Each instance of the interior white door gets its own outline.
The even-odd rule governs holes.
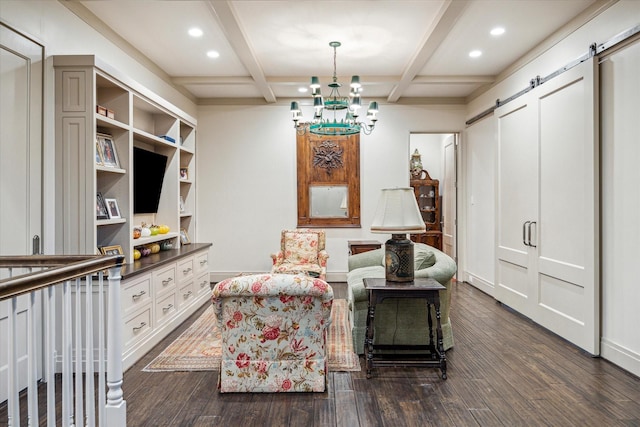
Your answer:
[[[0,255],[27,255],[33,252],[32,238],[41,235],[42,213],[41,181],[42,171],[42,139],[43,47],[0,23],[0,97],[2,104],[0,114]],[[8,317],[12,309],[10,300],[0,302],[0,381],[0,402],[7,399],[8,385],[8,361],[9,338],[7,329]],[[18,369],[16,375],[18,388],[23,388],[27,382],[26,334],[19,334],[15,343],[18,350]],[[17,330],[25,331],[30,308],[29,296],[17,297]],[[0,277],[7,277],[7,271],[0,271]],[[41,362],[37,361],[38,371],[41,372]]]
[[[498,181],[496,298],[594,355],[599,354],[599,289],[598,150],[595,120],[597,116],[595,102],[597,91],[594,81],[594,60],[590,59],[496,110],[498,138]]]
[[[443,204],[443,222],[442,226],[443,236],[443,251],[454,259],[457,259],[456,234],[457,225],[456,216],[456,207],[457,193],[456,178],[457,174],[456,170],[457,134],[453,134],[444,142],[443,152],[444,164],[443,177],[444,177],[443,184],[444,188],[442,206]]]

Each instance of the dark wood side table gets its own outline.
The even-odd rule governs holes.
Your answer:
[[[364,347],[367,378],[371,378],[371,371],[373,367],[394,366],[424,366],[440,368],[442,380],[446,380],[446,358],[443,343],[441,324],[439,291],[447,289],[434,279],[417,278],[412,282],[389,282],[384,279],[376,278],[364,278],[364,285],[369,294],[369,314],[367,318],[366,330]],[[427,300],[427,313],[429,337],[429,345],[374,345],[374,323],[376,305],[388,298],[421,298]],[[375,349],[418,350],[428,349],[430,353],[422,354],[405,354],[397,355],[376,353]],[[433,322],[430,308],[433,304],[436,316],[436,341],[434,341]]]
[[[374,240],[349,240],[348,243],[349,251],[349,255],[354,255],[372,250],[378,249],[382,246],[381,242]]]

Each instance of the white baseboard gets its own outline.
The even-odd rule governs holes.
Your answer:
[[[493,297],[494,293],[494,284],[487,280],[479,276],[469,272],[465,272],[463,276],[464,277],[464,281],[468,283],[482,291],[487,294]]]
[[[601,357],[622,368],[630,372],[635,375],[640,377],[640,354],[633,351],[608,340],[609,339],[603,338],[601,340]]]

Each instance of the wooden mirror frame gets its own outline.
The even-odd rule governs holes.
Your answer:
[[[360,218],[360,173],[359,169],[360,161],[359,134],[340,136],[325,136],[306,133],[302,135],[298,134],[296,139],[297,151],[297,170],[298,184],[297,188],[298,204],[298,227],[316,227],[331,228],[350,227],[357,228],[361,227]],[[348,197],[346,217],[312,217],[311,212],[310,188],[314,186],[344,186],[348,187]]]

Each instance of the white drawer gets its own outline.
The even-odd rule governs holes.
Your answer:
[[[194,273],[194,257],[188,257],[179,261],[177,265],[177,277],[179,282],[182,283],[192,278]]]
[[[208,250],[207,250],[195,255],[194,266],[195,270],[195,274],[197,275],[202,272],[207,271],[208,271]]]
[[[124,348],[127,348],[134,344],[139,339],[147,334],[151,329],[151,307],[149,304],[147,307],[137,314],[131,316],[127,321],[126,317],[123,329],[123,336]]]
[[[197,294],[207,293],[211,292],[209,273],[208,270],[197,277],[194,281],[194,287]]]
[[[175,289],[176,281],[176,264],[171,264],[167,267],[153,273],[153,282],[155,290],[157,295],[171,289]]]
[[[146,304],[151,300],[151,275],[147,274],[140,277],[136,277],[131,283],[126,283],[122,290],[122,304],[121,308],[124,315],[128,314],[133,311]]]
[[[193,281],[189,281],[186,285],[181,286],[178,292],[178,296],[179,304],[182,305],[190,303],[191,300],[195,298],[196,292]]]
[[[176,302],[176,295],[174,291],[156,300],[155,315],[156,313],[156,325],[158,325],[174,316],[177,311]]]

